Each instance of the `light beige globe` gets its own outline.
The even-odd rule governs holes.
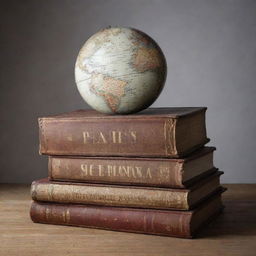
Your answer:
[[[135,29],[129,28],[112,27],[101,30],[88,39],[80,51],[75,66],[75,78],[78,89],[82,97],[91,107],[100,112],[110,114],[126,114],[138,112],[150,106],[157,98],[162,90],[165,82],[167,69],[165,58],[160,48],[154,40],[144,33]]]

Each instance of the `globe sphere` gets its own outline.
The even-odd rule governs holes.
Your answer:
[[[150,37],[144,33],[136,29],[119,27],[111,27],[101,30],[89,38],[82,47],[78,55],[75,66],[75,78],[78,89],[83,99],[94,109],[100,112],[108,114],[128,114],[140,111],[150,106],[157,98],[161,92],[165,83],[167,70],[165,57],[157,43]]]

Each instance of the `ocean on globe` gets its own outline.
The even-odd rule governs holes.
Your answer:
[[[140,111],[150,106],[157,98],[161,92],[165,83],[167,70],[165,57],[157,43],[150,37],[144,33],[136,29],[119,27],[110,27],[101,30],[89,38],[82,47],[78,55],[75,66],[75,78],[78,89],[83,99],[94,109],[100,112],[108,114],[128,114]]]

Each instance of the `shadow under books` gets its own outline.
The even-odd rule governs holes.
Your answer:
[[[222,213],[218,216],[216,220],[213,221],[196,236],[196,238],[218,237],[225,236],[251,236],[256,235],[256,200],[244,200],[246,201],[238,200],[225,200],[224,203],[225,207]]]

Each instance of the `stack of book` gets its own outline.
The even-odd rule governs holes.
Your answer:
[[[92,110],[81,110],[56,116],[39,118],[40,140],[40,153],[49,155],[49,177],[32,183],[31,193],[34,201],[31,206],[31,217],[34,222],[41,223],[78,226],[141,233],[153,234],[188,238],[193,237],[197,231],[218,214],[222,209],[221,195],[223,191],[219,178],[222,173],[214,167],[213,160],[214,147],[207,147],[203,146],[209,141],[206,134],[205,113],[207,108],[199,107],[189,107],[185,108],[165,108],[149,109],[133,115],[105,115]]]

